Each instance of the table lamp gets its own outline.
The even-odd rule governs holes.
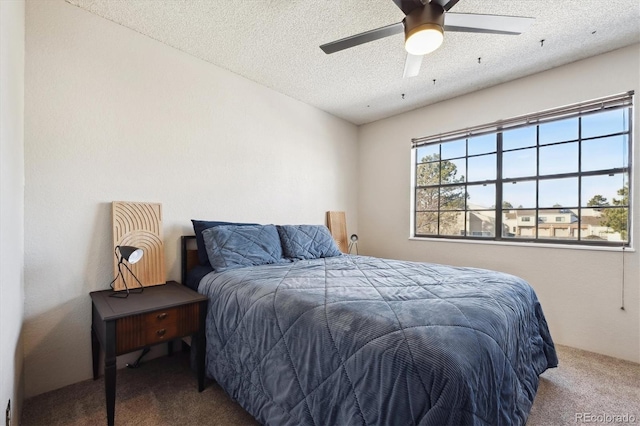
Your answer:
[[[115,292],[109,296],[114,297],[126,298],[131,293],[142,293],[144,289],[142,284],[124,261],[130,264],[135,264],[142,258],[144,253],[142,249],[131,246],[121,246],[119,245],[114,248],[114,253],[117,258],[119,252],[119,260],[117,265],[118,273],[110,284],[110,288],[114,289],[113,283],[121,276],[126,292]],[[141,287],[133,290],[129,289],[122,271],[122,266],[124,266],[138,283]]]

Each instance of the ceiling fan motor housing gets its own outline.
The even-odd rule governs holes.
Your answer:
[[[444,9],[438,4],[434,2],[431,2],[423,7],[417,7],[407,14],[404,20],[405,41],[417,32],[429,29],[435,29],[442,33],[444,32]]]

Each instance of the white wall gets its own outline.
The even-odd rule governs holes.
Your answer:
[[[25,5],[23,0],[17,1],[0,1],[0,412],[4,416],[8,400],[12,401],[13,424],[18,424],[23,391],[23,355],[22,330],[24,311],[24,284],[23,273],[24,257],[23,253],[24,243],[23,213],[24,209],[24,109]]]
[[[624,261],[626,311],[620,310],[623,254],[619,252],[586,250],[409,240],[411,208],[410,203],[411,183],[410,138],[432,135],[604,96],[634,90],[640,96],[640,44],[629,47],[396,116],[360,127],[358,223],[361,249],[368,254],[385,257],[489,268],[521,276],[532,284],[541,300],[554,340],[559,343],[640,363],[640,251],[626,252]],[[636,248],[640,248],[640,151],[637,128],[640,124],[640,107],[635,107],[635,172],[633,184],[633,198],[635,202],[633,239]]]
[[[90,291],[105,289],[112,277],[111,200],[162,202],[168,278],[179,280],[179,235],[192,233],[189,219],[253,221],[265,223],[324,223],[326,210],[345,210],[352,230],[356,230],[357,128],[346,122],[59,0],[31,1],[27,1],[25,165],[26,169],[25,210],[25,392],[28,397],[91,377],[90,336]]]

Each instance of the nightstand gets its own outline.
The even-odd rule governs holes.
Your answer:
[[[115,412],[116,356],[161,343],[170,343],[174,340],[183,337],[197,335],[199,342],[196,355],[198,391],[202,391],[204,387],[205,333],[204,335],[207,303],[208,298],[176,282],[172,281],[164,285],[145,287],[143,293],[130,295],[126,298],[110,297],[112,290],[91,292],[92,306],[92,325],[91,330],[94,380],[98,378],[100,351],[101,347],[105,354],[104,368],[106,401],[108,425],[113,425]]]

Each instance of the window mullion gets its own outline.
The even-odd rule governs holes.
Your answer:
[[[582,159],[582,117],[578,117],[578,210],[577,240],[579,241],[582,240],[581,224],[582,222]]]
[[[535,239],[537,240],[539,237],[539,202],[540,166],[540,126],[536,124],[536,187],[535,214],[534,218],[535,224]]]
[[[503,165],[502,152],[503,148],[502,144],[503,142],[502,131],[499,131],[496,135],[496,155],[497,161],[496,168],[497,166],[496,175],[496,201],[494,238],[499,241],[502,240],[502,228],[503,218],[502,214],[503,202],[502,165]]]
[[[467,138],[465,145],[465,167],[464,198],[464,209],[463,213],[464,219],[463,221],[465,230],[464,231],[464,236],[469,237],[471,233],[469,228],[467,230],[468,224],[467,220],[468,216],[468,185],[469,155],[469,138]]]
[[[436,235],[440,235],[441,213],[441,207],[442,185],[442,145],[439,146],[438,161],[438,194],[437,217],[437,224]]]

